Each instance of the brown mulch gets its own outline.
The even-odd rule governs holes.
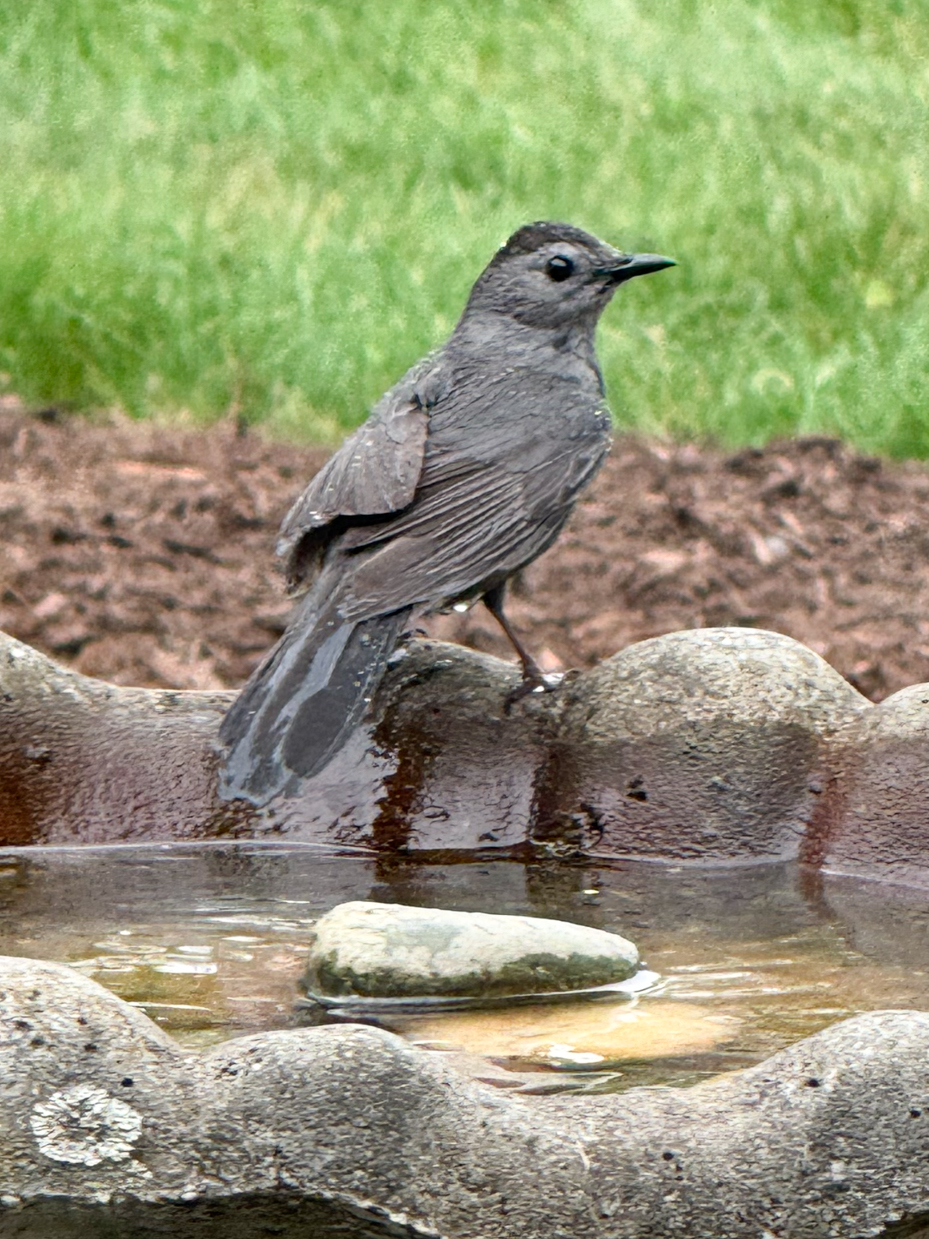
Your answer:
[[[924,465],[863,459],[834,441],[809,438],[736,453],[620,437],[607,464],[556,546],[526,571],[512,589],[511,616],[548,669],[589,665],[634,641],[681,628],[732,624],[775,629],[807,643],[873,700],[929,677],[929,475]],[[293,497],[325,457],[322,451],[276,444],[224,424],[204,432],[114,421],[102,426],[50,415],[30,417],[8,399],[0,410],[0,628],[86,673],[123,684],[186,688],[238,686],[279,632],[289,610],[271,552],[277,524]],[[431,620],[428,631],[509,658],[508,648],[482,607]]]

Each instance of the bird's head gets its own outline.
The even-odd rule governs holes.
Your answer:
[[[539,222],[519,228],[498,251],[474,285],[464,316],[487,312],[506,316],[526,325],[555,330],[588,324],[592,328],[619,285],[628,279],[676,265],[673,259],[652,254],[625,254],[578,228],[561,223]]]

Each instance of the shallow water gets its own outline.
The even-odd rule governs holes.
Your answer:
[[[0,852],[0,953],[66,961],[141,1008],[182,1042],[196,1047],[240,1034],[341,1018],[296,1004],[314,919],[341,901],[361,899],[563,918],[619,932],[638,943],[644,965],[658,975],[651,986],[633,999],[382,1017],[377,1021],[423,1045],[454,1055],[474,1075],[534,1093],[575,1086],[596,1092],[655,1082],[682,1084],[759,1060],[785,1045],[860,1010],[929,1007],[929,896],[922,892],[820,876],[792,866],[736,867],[707,871],[628,863],[605,866],[511,862],[424,865],[316,850],[247,845],[175,846]]]

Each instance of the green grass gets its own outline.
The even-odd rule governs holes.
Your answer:
[[[280,434],[331,438],[358,421],[380,392],[452,327],[474,277],[510,230],[535,218],[565,218],[626,247],[654,248],[679,258],[678,269],[628,286],[606,314],[599,343],[619,424],[679,436],[757,443],[780,433],[836,432],[867,450],[929,457],[929,9],[923,0],[637,0],[338,0],[313,4],[298,0],[11,0],[0,9],[0,367],[5,385],[32,402],[54,402],[82,410],[118,406],[137,416],[186,414],[203,420],[233,411]]]

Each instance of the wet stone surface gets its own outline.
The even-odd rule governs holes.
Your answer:
[[[307,979],[310,991],[329,996],[357,996],[395,999],[413,997],[485,998],[589,989],[627,980],[638,964],[638,953],[633,943],[617,934],[552,919],[420,908],[376,902],[353,901],[338,905],[316,923]]]
[[[127,842],[157,839],[285,839],[402,854],[489,854],[657,858],[703,864],[796,858],[820,863],[843,807],[841,757],[862,724],[885,707],[871,707],[817,655],[780,634],[720,629],[676,633],[631,647],[551,693],[507,703],[517,673],[504,663],[454,646],[414,640],[398,653],[373,703],[370,717],[324,771],[263,809],[218,797],[217,772],[222,755],[215,735],[229,696],[117,688],[64,671],[30,648],[0,636],[0,841],[12,845]]]

